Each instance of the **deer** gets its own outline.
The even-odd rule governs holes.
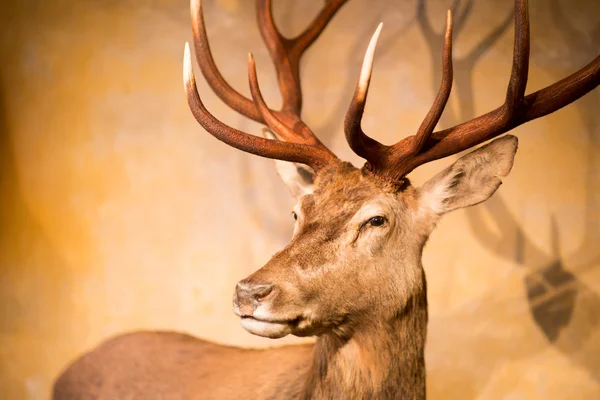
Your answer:
[[[288,335],[317,337],[314,343],[259,349],[237,348],[205,341],[183,333],[163,331],[138,331],[111,338],[70,364],[54,383],[54,400],[81,399],[426,399],[425,348],[428,322],[427,285],[421,258],[427,239],[444,213],[478,204],[492,197],[512,168],[518,145],[517,137],[506,133],[518,126],[557,111],[595,89],[600,83],[600,56],[570,76],[525,96],[528,75],[530,35],[527,0],[514,0],[514,46],[512,68],[504,103],[494,110],[450,128],[434,131],[450,95],[452,84],[452,13],[448,12],[442,52],[442,76],[438,94],[416,133],[388,146],[367,135],[361,127],[373,67],[376,43],[382,28],[380,23],[370,41],[344,121],[344,134],[351,149],[367,162],[360,169],[334,155],[301,119],[300,59],[347,0],[328,0],[309,26],[295,38],[284,37],[274,23],[271,0],[256,0],[257,24],[274,64],[283,101],[280,110],[269,108],[262,95],[252,54],[247,60],[251,99],[231,87],[218,70],[210,50],[200,0],[191,0],[190,7],[196,60],[210,87],[223,102],[240,114],[265,126],[262,136],[242,132],[217,119],[205,107],[198,92],[188,42],[184,46],[183,83],[190,111],[202,128],[217,139],[241,151],[275,160],[276,168],[297,202],[293,209],[294,229],[289,244],[274,255],[264,266],[236,284],[232,306],[244,329],[254,335],[277,339]],[[471,151],[418,187],[413,186],[407,175],[421,165],[482,145]]]

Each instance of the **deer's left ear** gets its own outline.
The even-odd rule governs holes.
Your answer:
[[[512,167],[518,144],[517,138],[511,135],[507,135],[493,141],[462,157],[451,166],[442,171],[428,181],[420,190],[420,207],[439,215],[460,208],[472,206],[488,199],[498,188],[502,183],[501,178],[507,176]]]
[[[274,162],[279,175],[290,191],[290,192],[296,201],[305,195],[314,192],[314,171],[307,165],[279,160],[275,159]],[[262,133],[265,138],[275,140],[280,140],[273,132],[266,128],[264,128]]]

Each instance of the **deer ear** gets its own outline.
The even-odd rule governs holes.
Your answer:
[[[305,195],[314,192],[314,180],[315,172],[308,166],[303,164],[284,161],[275,159],[274,160],[277,172],[290,191],[295,200],[297,200]],[[272,131],[266,128],[263,128],[263,136],[268,139],[276,140],[280,140]]]
[[[493,141],[462,157],[452,165],[439,173],[428,181],[421,189],[420,205],[429,211],[440,215],[456,209],[475,205],[488,199],[498,188],[502,183],[501,178],[507,176],[513,165],[514,157],[517,150],[518,142],[517,138],[511,135],[507,135]]]

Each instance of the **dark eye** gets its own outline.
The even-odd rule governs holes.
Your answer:
[[[292,212],[292,215],[294,219],[295,220],[299,219],[298,218],[297,214],[294,212]]]
[[[370,218],[367,223],[372,226],[376,227],[381,226],[385,223],[386,219],[385,217],[380,216],[377,216]]]

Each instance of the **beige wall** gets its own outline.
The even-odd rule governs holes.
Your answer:
[[[0,399],[46,399],[53,380],[68,361],[108,336],[131,329],[176,329],[224,343],[257,346],[280,344],[245,333],[231,311],[230,298],[235,282],[261,266],[289,238],[291,200],[269,161],[238,152],[213,139],[193,121],[183,98],[181,79],[182,44],[191,38],[186,0],[104,1],[3,2],[0,24]],[[442,221],[425,250],[424,263],[429,281],[430,325],[427,353],[428,388],[431,399],[600,399],[600,92],[596,90],[573,106],[516,130],[521,142],[513,172],[496,195],[484,205],[450,215]],[[361,165],[344,142],[341,125],[368,38],[378,21],[385,21],[364,127],[387,144],[414,132],[432,100],[438,77],[440,38],[426,36],[418,21],[416,1],[354,0],[341,11],[317,45],[307,54],[304,65],[305,120],[338,155]],[[447,126],[501,104],[511,64],[511,1],[477,0],[464,19],[463,29],[455,37],[456,87],[442,125]],[[593,0],[531,0],[532,50],[529,90],[539,89],[582,66],[596,56],[600,48],[600,3]],[[254,24],[252,1],[206,0],[206,17],[217,63],[230,83],[247,94],[245,53],[255,52],[261,83],[271,104],[279,102],[273,71]],[[276,1],[277,20],[288,35],[301,31],[321,1]],[[199,78],[200,90],[214,114],[236,127],[258,133],[258,126],[227,110]],[[436,32],[441,32],[448,0],[426,0],[427,15]],[[452,160],[442,160],[415,171],[413,181],[420,183]]]

